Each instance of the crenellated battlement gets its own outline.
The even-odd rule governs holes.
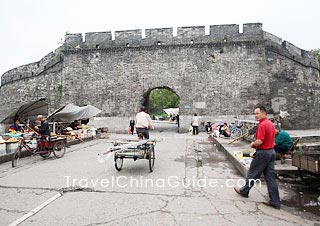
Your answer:
[[[51,52],[41,59],[40,61],[20,66],[16,68],[10,70],[3,74],[1,78],[1,85],[2,85],[15,81],[19,80],[36,76],[49,69],[58,63],[61,62],[62,58],[61,53],[61,49],[59,48],[54,51],[56,52]]]
[[[65,53],[69,52],[86,51],[106,50],[116,48],[122,50],[127,48],[146,47],[158,48],[160,46],[179,46],[190,45],[199,46],[209,44],[216,44],[221,46],[239,43],[265,43],[266,50],[276,53],[295,61],[305,66],[315,68],[319,70],[319,63],[313,53],[299,48],[291,43],[263,30],[262,23],[245,23],[243,26],[243,32],[239,33],[239,25],[235,24],[215,25],[209,26],[209,33],[207,36],[205,26],[178,27],[175,33],[174,28],[156,28],[143,30],[139,29],[131,30],[115,31],[113,40],[111,31],[103,32],[88,32],[83,35],[80,33],[70,34],[66,34],[64,44],[54,52],[50,53],[38,62],[33,63],[15,68],[2,75],[1,85],[17,80],[36,76],[51,67],[58,62],[62,60],[61,50]],[[144,32],[145,37],[141,36]]]
[[[284,41],[280,38],[263,30],[262,23],[245,23],[243,26],[243,32],[239,33],[239,25],[235,24],[217,25],[212,25],[209,27],[210,33],[206,35],[205,30],[205,26],[178,27],[175,37],[173,28],[163,28],[145,29],[145,38],[142,38],[142,29],[119,31],[115,31],[115,40],[112,40],[111,32],[85,33],[85,40],[82,40],[82,34],[70,34],[66,35],[66,41],[64,46],[64,50],[81,49],[96,49],[100,48],[104,49],[124,47],[137,47],[160,46],[184,45],[210,43],[216,43],[252,41],[258,40],[262,41],[266,40],[268,44],[267,48],[277,52],[289,58],[297,61],[304,65],[319,68],[319,64],[314,54],[305,50],[299,48],[287,41]]]
[[[265,31],[263,31],[264,39],[267,41],[266,48],[268,50],[284,56],[300,63],[306,66],[310,66],[318,69],[319,71],[319,65],[318,61],[316,57],[312,52],[301,49],[293,44],[287,41],[281,39],[281,38],[274,35]]]
[[[151,45],[175,45],[180,44],[220,42],[231,41],[246,41],[259,39],[263,40],[262,24],[260,23],[243,24],[243,33],[239,33],[239,25],[234,24],[228,25],[210,25],[210,35],[205,35],[205,26],[177,27],[177,36],[174,36],[173,28],[163,28],[145,29],[145,38],[142,38],[142,30],[140,29],[133,30],[115,31],[115,40],[112,40],[111,32],[84,33],[85,40],[84,41],[81,34],[66,34],[64,48],[65,50],[72,49],[101,48],[124,47],[153,46]]]

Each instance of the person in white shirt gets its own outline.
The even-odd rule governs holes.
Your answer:
[[[192,119],[193,134],[193,135],[197,135],[199,133],[198,129],[199,125],[199,118],[198,118],[196,113],[195,113],[193,118]]]
[[[136,125],[135,125],[138,136],[138,138],[141,133],[142,137],[142,138],[149,139],[149,129],[154,129],[154,128],[151,117],[150,116],[147,112],[147,111],[146,107],[141,107],[140,111],[136,116]]]

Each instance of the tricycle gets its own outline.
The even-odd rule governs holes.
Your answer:
[[[14,153],[12,160],[12,167],[16,167],[19,160],[23,155],[23,153],[25,153],[31,155],[35,155],[39,154],[39,155],[44,158],[48,158],[52,152],[56,158],[60,158],[64,156],[66,148],[66,139],[61,137],[57,137],[43,136],[36,137],[33,139],[36,139],[36,144],[32,146],[32,140],[28,140],[26,136],[21,136],[23,137],[19,138],[19,143],[17,148],[15,152]]]

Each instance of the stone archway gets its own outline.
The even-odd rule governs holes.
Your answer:
[[[175,107],[179,107],[180,97],[172,88],[165,86],[160,86],[162,87],[157,87],[151,88],[146,92],[143,94],[143,97],[141,101],[141,105],[147,107],[147,108],[150,113],[150,95],[152,91],[157,90],[167,90],[169,91],[178,97],[179,101],[177,106]]]
[[[174,90],[169,87],[165,86],[155,87],[150,89],[144,93],[141,103],[143,106],[147,107],[148,111],[153,119],[155,119],[155,130],[159,132],[166,131],[178,131],[178,125],[176,119],[176,115],[172,114],[173,117],[167,118],[163,109],[168,108],[179,108],[180,97]],[[161,105],[165,103],[167,105]]]

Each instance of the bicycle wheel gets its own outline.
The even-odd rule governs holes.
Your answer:
[[[122,169],[123,165],[123,158],[122,158],[115,156],[114,158],[115,164],[115,168],[119,171]]]
[[[232,130],[231,132],[231,136],[234,140],[235,139],[241,136],[242,135],[242,131],[238,128],[236,128]]]
[[[16,167],[19,160],[21,156],[22,149],[19,145],[18,147],[14,153],[12,160],[12,167]]]
[[[148,151],[149,163],[149,168],[150,172],[153,172],[154,167],[155,157],[154,145],[152,144],[151,144]]]
[[[43,147],[39,148],[38,148],[37,152],[39,152],[39,155],[44,158],[48,158],[51,154],[51,151],[49,150],[47,150]]]
[[[66,149],[65,142],[63,140],[55,142],[54,146],[53,147],[53,153],[56,158],[60,158],[64,156]]]

